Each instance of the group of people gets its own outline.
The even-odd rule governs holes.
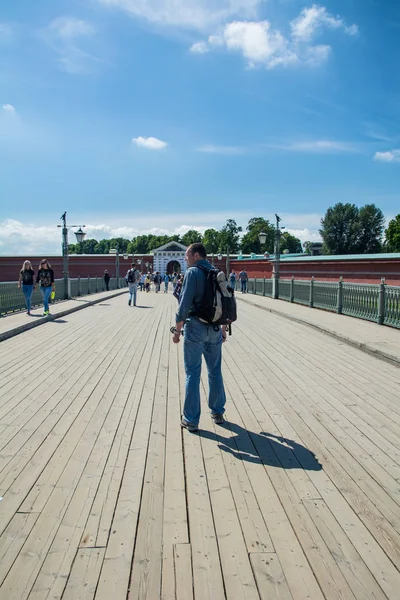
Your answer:
[[[159,293],[161,289],[161,284],[164,283],[164,293],[168,293],[169,287],[169,283],[172,283],[173,289],[175,294],[176,288],[181,279],[181,275],[175,272],[172,274],[166,274],[163,276],[157,271],[154,273],[141,273],[137,268],[133,262],[131,267],[127,272],[125,277],[129,290],[128,305],[136,306],[138,288],[142,291],[149,293],[152,285],[154,285],[155,292]]]
[[[43,312],[43,316],[46,316],[50,314],[49,307],[50,297],[55,295],[55,289],[54,272],[46,258],[39,263],[38,271],[36,275],[31,263],[29,260],[25,260],[19,275],[18,287],[22,289],[25,299],[27,314],[31,316],[32,300],[32,295],[34,290],[38,284],[43,300],[44,307]]]
[[[232,289],[236,290],[236,285],[237,279],[240,283],[241,293],[247,293],[247,288],[248,276],[246,271],[244,270],[241,271],[237,277],[236,274],[234,270],[233,269],[229,275],[229,284]]]

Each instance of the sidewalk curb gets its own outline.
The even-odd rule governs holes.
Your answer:
[[[372,347],[364,343],[355,341],[355,340],[331,330],[320,326],[301,318],[289,315],[273,308],[265,307],[246,299],[240,299],[253,306],[269,312],[300,324],[308,326],[318,331],[345,343],[375,357],[385,361],[395,366],[400,367],[400,361],[399,357],[387,353],[381,350]]]
[[[93,306],[101,302],[121,295],[127,291],[126,287],[116,293],[94,300],[85,302],[85,304],[61,311],[54,315],[49,315],[48,317],[44,317],[39,320],[31,322],[7,331],[0,333],[0,342],[15,336],[46,323],[56,320],[62,317],[84,309],[90,306]],[[86,297],[78,297],[80,298],[85,298]],[[75,301],[75,298],[71,299]]]

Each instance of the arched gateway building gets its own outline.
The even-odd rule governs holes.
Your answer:
[[[159,271],[163,276],[167,273],[172,275],[173,272],[184,273],[187,267],[185,260],[185,254],[187,247],[181,243],[175,242],[170,242],[160,247],[152,250],[151,254],[153,254],[153,271]]]

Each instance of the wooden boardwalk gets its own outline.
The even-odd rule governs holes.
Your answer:
[[[171,294],[139,294],[140,308],[128,308],[126,294],[33,329],[0,344],[0,568],[0,600],[159,600],[313,600],[400,599],[400,412],[399,369],[304,326],[240,301],[240,319],[224,348],[224,374],[228,399],[225,426],[213,426],[206,407],[206,376],[203,381],[203,410],[200,433],[182,432],[179,425],[184,383],[181,346],[172,345],[170,331],[177,303]]]

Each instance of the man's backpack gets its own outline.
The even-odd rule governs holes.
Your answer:
[[[237,313],[236,300],[234,294],[234,290],[229,286],[224,273],[213,267],[209,269],[199,265],[195,265],[204,272],[206,276],[204,292],[201,305],[196,307],[195,315],[203,322],[214,326],[229,325],[237,319]]]
[[[127,282],[130,283],[136,283],[138,279],[137,275],[139,274],[137,270],[135,269],[131,269],[128,271],[127,278]],[[140,276],[139,277],[140,279]]]

